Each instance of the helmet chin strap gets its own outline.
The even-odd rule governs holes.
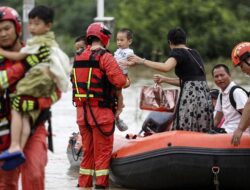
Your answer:
[[[250,64],[247,60],[246,58],[244,61],[249,67],[250,65]]]
[[[250,52],[248,51],[249,52],[245,52],[240,58],[241,61],[244,62],[249,66],[250,66],[250,63],[247,61],[250,57]]]
[[[10,50],[15,46],[19,39],[19,37],[17,34],[16,37],[12,44],[8,46],[6,46],[3,48]]]

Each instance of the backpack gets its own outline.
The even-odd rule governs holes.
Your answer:
[[[237,85],[233,86],[230,90],[229,95],[229,99],[231,104],[234,108],[237,112],[238,111],[239,114],[242,115],[242,113],[236,109],[236,103],[233,96],[233,93],[236,88],[239,88],[243,90],[246,94],[247,94],[248,98],[250,93],[242,87]],[[219,97],[220,95],[220,102],[222,106],[222,94],[220,93]]]

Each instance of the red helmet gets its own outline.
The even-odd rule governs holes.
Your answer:
[[[111,37],[111,32],[109,30],[104,24],[96,22],[97,23],[93,23],[89,25],[87,29],[86,34],[87,40],[90,36],[94,36],[98,38],[99,38],[103,45],[106,46],[108,43]]]
[[[242,42],[238,44],[233,48],[231,55],[231,58],[234,65],[235,66],[237,66],[240,62],[245,60],[246,58],[250,57],[250,42]]]
[[[14,22],[17,35],[20,36],[21,34],[21,20],[19,16],[19,15],[15,9],[8,7],[0,7],[0,21],[2,21],[9,20]]]

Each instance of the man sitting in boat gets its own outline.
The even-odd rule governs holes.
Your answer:
[[[236,129],[239,124],[241,116],[241,114],[246,103],[248,98],[248,94],[245,91],[245,90],[235,84],[236,83],[231,80],[231,75],[229,69],[226,65],[222,64],[218,64],[213,67],[212,71],[212,75],[215,83],[220,89],[220,94],[219,94],[215,108],[216,113],[214,119],[214,124],[216,128],[220,123],[224,115],[224,122],[221,127],[225,129],[227,133],[232,133]]]

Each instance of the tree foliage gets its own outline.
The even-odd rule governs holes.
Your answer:
[[[105,0],[105,16],[111,16],[115,17],[115,23],[114,34],[120,28],[127,27],[132,29],[134,33],[134,40],[132,46],[136,53],[140,55],[154,60],[165,59],[168,52],[167,41],[167,33],[169,29],[179,26],[183,28],[188,33],[188,47],[197,49],[201,52],[202,56],[208,59],[213,59],[221,57],[229,57],[232,47],[240,41],[250,41],[250,35],[249,19],[250,11],[250,1],[242,0],[212,0],[208,1],[198,0],[190,0],[186,1],[180,0],[135,0]],[[42,4],[47,5],[55,9],[55,15],[54,30],[57,36],[58,41],[67,52],[72,55],[74,50],[73,49],[74,38],[79,35],[83,35],[87,27],[93,20],[96,15],[96,0],[58,0],[54,1],[48,0],[36,0],[36,4]],[[11,6],[17,9],[22,15],[22,2],[17,0],[1,0],[1,5]],[[116,47],[114,37],[110,48],[112,52]]]
[[[167,47],[167,33],[170,28],[180,26],[188,33],[188,43],[191,48],[197,48],[204,57],[211,59],[222,57],[228,57],[233,46],[240,41],[249,41],[250,28],[247,24],[250,11],[249,3],[246,1],[239,1],[217,0],[212,1],[194,0],[185,1],[181,0],[164,0],[150,1],[152,0],[134,1],[124,0],[119,3],[118,8],[119,12],[116,12],[116,27],[128,26],[135,32],[134,47],[136,51],[142,54],[146,57],[154,58],[152,52],[164,51]]]

